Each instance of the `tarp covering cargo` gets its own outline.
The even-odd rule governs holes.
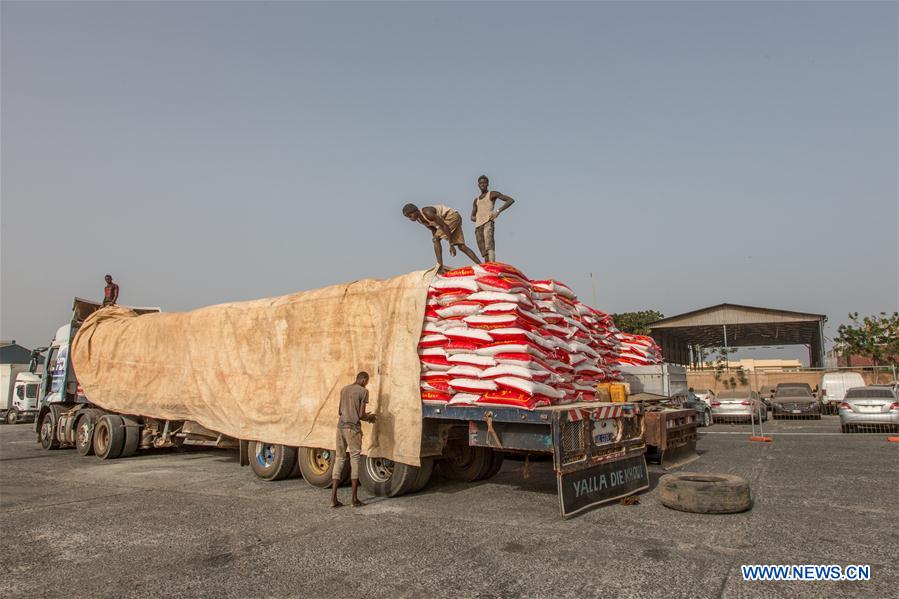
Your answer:
[[[418,466],[421,429],[421,407],[418,345],[432,271],[418,271],[384,281],[366,280],[278,297],[218,305],[182,313],[137,314],[128,309],[115,306],[101,309],[87,318],[73,341],[73,367],[89,401],[111,411],[165,419],[190,420],[231,437],[288,445],[334,449],[339,393],[361,369],[371,373],[369,410],[379,416],[376,425],[363,424],[364,453]]]

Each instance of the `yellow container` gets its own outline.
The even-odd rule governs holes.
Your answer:
[[[611,383],[598,383],[596,386],[596,397],[598,401],[603,402],[611,402],[611,394],[610,389]]]
[[[610,388],[609,389],[612,402],[625,402],[627,399],[627,394],[626,385],[623,383],[610,383]]]

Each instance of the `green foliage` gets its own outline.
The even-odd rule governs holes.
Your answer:
[[[722,384],[725,389],[732,390],[739,386],[744,386],[748,384],[748,377],[742,366],[736,368],[735,374],[727,378],[724,378],[728,371],[728,356],[737,352],[736,348],[716,347],[712,348],[707,348],[713,357],[714,378],[718,382]]]
[[[860,319],[857,311],[848,315],[852,324],[841,324],[838,328],[838,334],[835,340],[835,348],[845,355],[857,355],[871,358],[876,365],[885,364],[895,365],[899,364],[899,313],[895,312],[890,315],[882,311],[879,315],[866,316]]]
[[[622,331],[627,333],[645,335],[649,335],[649,324],[655,321],[662,319],[665,315],[655,310],[643,310],[645,311],[628,312],[617,314],[611,314],[612,318],[618,328]]]

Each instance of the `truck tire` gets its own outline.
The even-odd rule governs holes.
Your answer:
[[[753,506],[748,482],[742,478],[734,475],[685,472],[684,473],[668,474],[661,477],[659,483],[660,502],[667,507],[680,511],[707,514],[723,514],[745,512]]]
[[[295,467],[297,458],[297,449],[292,447],[255,441],[249,441],[249,459],[251,468],[256,476],[267,481],[278,481],[287,478]]]
[[[43,449],[48,450],[58,449],[60,445],[57,436],[57,425],[58,421],[56,409],[54,410],[55,406],[51,406],[49,410],[42,416],[39,430],[39,440]]]
[[[427,486],[432,476],[435,462],[434,458],[428,457],[421,458],[421,463],[415,483],[409,492],[414,493],[421,491]]]
[[[125,429],[123,420],[121,416],[114,414],[106,414],[99,419],[94,429],[93,440],[93,447],[95,455],[101,459],[114,459],[120,457],[125,441]]]
[[[503,465],[504,457],[502,453],[492,449],[492,454],[490,464],[485,473],[479,480],[486,480],[491,478],[497,474]]]
[[[333,468],[335,454],[333,450],[318,448],[300,447],[298,453],[299,470],[304,480],[313,487],[326,488],[332,486]],[[338,483],[343,485],[350,477],[350,467],[349,460],[345,460],[343,471]]]
[[[359,482],[369,494],[380,497],[396,497],[410,492],[418,480],[419,468],[390,460],[386,458],[375,458],[368,456],[363,456]]]
[[[124,458],[133,456],[136,452],[138,448],[141,436],[140,431],[140,422],[128,416],[122,417],[125,428],[125,437],[120,457]]]
[[[15,408],[10,408],[7,413],[4,422],[9,425],[13,425],[17,423],[19,419],[18,416],[18,410]]]
[[[98,411],[87,409],[89,410],[82,410],[77,419],[75,425],[75,443],[76,449],[80,455],[85,456],[94,454],[93,443],[93,435],[96,423],[100,415]]]
[[[459,443],[447,446],[447,450],[440,462],[440,469],[444,477],[449,480],[465,482],[473,482],[484,476],[489,468],[491,457],[488,449],[483,447],[473,447]]]

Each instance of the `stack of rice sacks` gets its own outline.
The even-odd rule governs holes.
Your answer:
[[[658,364],[662,362],[662,353],[661,349],[651,337],[633,334],[619,332],[615,336],[620,345],[617,354],[617,363],[624,365],[632,365],[641,366]]]
[[[538,406],[596,400],[595,391],[597,382],[621,379],[616,364],[620,342],[615,335],[619,332],[609,316],[582,303],[568,286],[553,280],[530,280],[514,267],[499,263],[486,263],[447,272],[435,278],[430,289],[420,344],[422,399],[456,405],[502,405],[532,409]]]

